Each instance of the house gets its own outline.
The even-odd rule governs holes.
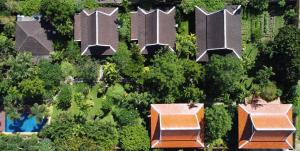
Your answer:
[[[204,105],[197,103],[193,105],[185,104],[152,104],[151,107],[151,148],[204,148]]]
[[[238,107],[238,148],[241,149],[293,149],[294,142],[293,141],[293,134],[296,130],[293,124],[292,111],[292,104],[249,104],[245,105],[241,103]]]
[[[232,54],[240,59],[242,55],[241,36],[241,27],[240,14],[241,6],[228,6],[226,9],[211,13],[206,12],[205,10],[198,7],[196,7],[195,14],[195,30],[197,39],[197,43],[198,51],[196,60],[202,62],[206,62],[209,60],[209,56],[214,53],[219,54]]]
[[[163,11],[159,9],[148,11],[144,10],[140,8],[135,12],[131,12],[131,40],[136,41],[140,48],[141,55],[142,54],[147,54],[152,53],[162,46],[166,46],[170,48],[171,52],[175,50],[176,35],[175,11],[175,6],[173,8],[167,11]]]
[[[117,20],[118,12],[118,8],[99,8],[93,11],[85,10],[78,14],[73,18],[75,19],[74,30],[75,41],[81,42],[81,55],[87,55],[102,56],[111,55],[117,51],[118,44],[119,40]]]
[[[26,51],[31,52],[34,57],[48,57],[51,51],[53,51],[53,43],[50,37],[51,37],[49,32],[43,27],[40,21],[30,17],[26,17],[18,16],[18,20],[16,23],[16,50],[19,51]]]

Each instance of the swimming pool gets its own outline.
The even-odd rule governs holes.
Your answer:
[[[5,126],[5,132],[39,132],[47,122],[47,119],[44,119],[39,123],[38,124],[35,116],[29,116],[28,114],[23,114],[19,120],[13,120],[9,118],[10,117],[6,115]]]

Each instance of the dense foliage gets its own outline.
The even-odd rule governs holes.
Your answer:
[[[243,92],[243,88],[241,82],[245,78],[246,74],[245,73],[246,71],[242,63],[238,58],[234,57],[226,56],[228,57],[216,56],[212,56],[210,61],[206,66],[206,74],[205,78],[206,86],[206,92],[209,98],[213,99],[214,100],[224,101],[228,103],[228,99],[233,100],[241,98],[241,96]]]
[[[182,0],[180,6],[184,13],[187,14],[188,14],[194,11],[195,7],[197,6],[203,9],[204,9],[209,12],[213,12],[224,8],[225,4],[224,0],[192,0]]]
[[[122,130],[120,138],[121,147],[126,151],[138,151],[136,150],[143,151],[148,151],[150,147],[150,145],[149,147],[150,141],[147,130],[144,127],[140,126],[126,126],[122,128]]]
[[[41,12],[47,22],[48,21],[58,32],[58,33],[64,36],[71,36],[73,31],[73,23],[72,19],[74,14],[76,10],[75,5],[75,0],[42,0],[41,3]]]
[[[219,139],[225,136],[227,132],[231,129],[232,125],[232,121],[230,116],[228,113],[228,112],[223,105],[215,105],[210,108],[206,109],[205,114],[205,133],[206,133],[205,137],[207,141],[207,142],[211,142],[215,140]]]

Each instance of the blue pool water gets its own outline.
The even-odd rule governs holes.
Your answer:
[[[47,122],[47,119],[43,119],[40,123],[37,123],[35,116],[31,116],[24,114],[26,115],[22,115],[21,119],[17,120],[13,120],[6,116],[5,128],[5,132],[39,132]]]

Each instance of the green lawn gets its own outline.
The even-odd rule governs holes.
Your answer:
[[[300,116],[297,116],[296,119],[296,145],[297,143],[300,144]]]
[[[100,109],[101,107],[102,101],[106,100],[105,99],[104,97],[98,98],[97,97],[97,86],[92,86],[94,87],[90,88],[90,91],[86,98],[92,102],[93,102],[93,108],[92,106],[89,110],[88,108],[88,114],[87,112],[88,119],[93,119],[94,115],[100,115],[102,114]],[[58,109],[54,103],[49,109],[50,109],[50,111],[52,119],[53,120],[57,119],[60,112],[62,112],[62,110]],[[80,112],[78,107],[76,103],[72,100],[72,102],[71,107],[67,110],[70,114],[74,115],[79,113]],[[74,86],[70,86],[74,95],[75,91],[76,92],[77,85],[72,85]]]

